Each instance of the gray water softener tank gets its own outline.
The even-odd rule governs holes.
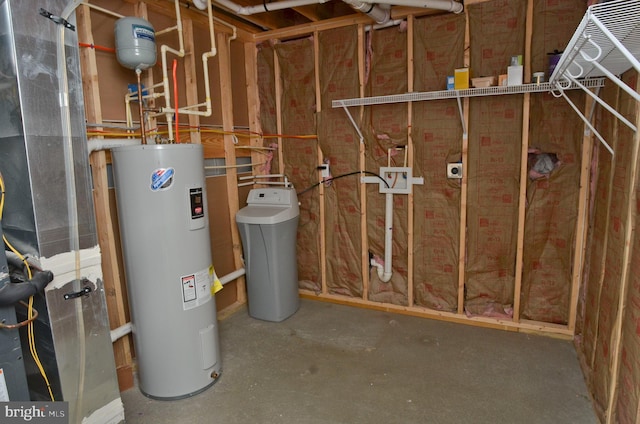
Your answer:
[[[247,206],[237,211],[236,218],[242,240],[247,281],[248,311],[251,317],[267,321],[280,322],[291,316],[298,310],[300,303],[298,288],[297,257],[296,250],[297,227],[299,218],[299,209],[296,192],[293,188],[263,188],[250,190],[247,200]]]
[[[117,20],[114,28],[115,36],[116,58],[121,65],[127,68],[136,70],[137,69],[144,70],[156,64],[156,57],[155,31],[151,23],[143,19],[135,17],[125,17]]]

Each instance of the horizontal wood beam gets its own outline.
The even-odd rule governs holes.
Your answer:
[[[469,316],[462,314],[434,310],[418,306],[405,306],[371,301],[345,296],[329,294],[317,294],[312,291],[300,289],[300,294],[302,298],[358,307],[362,308],[432,319],[494,329],[543,335],[568,340],[573,340],[573,333],[564,325],[534,321],[523,320],[516,322],[506,319],[477,316]]]
[[[293,38],[305,35],[311,34],[317,31],[323,31],[353,25],[374,25],[373,20],[365,14],[357,12],[351,15],[327,19],[302,25],[288,27],[256,34],[252,37],[254,42],[260,42],[273,39],[282,39]],[[409,7],[395,7],[391,9],[391,20],[397,20],[404,19],[411,15],[415,17],[447,13],[439,10],[428,9]]]

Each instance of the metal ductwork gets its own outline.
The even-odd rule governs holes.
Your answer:
[[[41,293],[39,284],[31,290],[40,292],[34,298],[34,306],[38,313],[35,336],[40,358],[49,378],[55,401],[69,401],[69,422],[90,424],[120,421],[125,418],[118,387],[109,328],[93,204],[87,147],[83,93],[77,32],[70,29],[77,25],[71,8],[80,3],[66,0],[0,0],[0,169],[6,186],[2,222],[3,232],[21,254],[38,261],[42,268],[52,271],[54,278]],[[9,401],[50,400],[50,396],[35,365],[25,363],[29,388],[28,399],[8,389]],[[23,342],[21,358],[30,362],[29,349]],[[8,357],[0,355],[0,365]]]

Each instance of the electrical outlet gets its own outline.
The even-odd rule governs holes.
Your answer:
[[[330,177],[329,164],[321,164],[323,165],[319,165],[320,172],[321,174],[321,178],[328,178]]]
[[[452,179],[462,179],[463,167],[462,163],[456,162],[458,163],[451,163],[447,164],[447,178]]]

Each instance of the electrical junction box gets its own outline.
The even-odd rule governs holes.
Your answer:
[[[462,163],[456,162],[458,163],[451,163],[447,164],[447,178],[452,179],[462,179],[463,167]]]
[[[379,185],[379,193],[406,194],[411,193],[413,183],[414,184],[423,184],[425,180],[421,177],[412,177],[412,169],[409,167],[380,167],[380,174],[386,183],[386,184],[378,179]]]

